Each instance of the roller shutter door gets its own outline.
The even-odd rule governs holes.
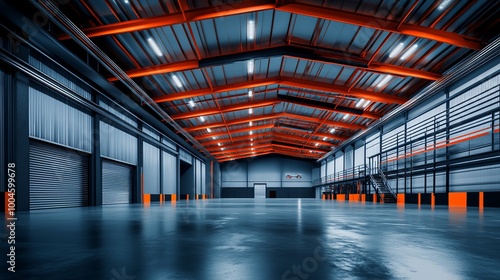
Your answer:
[[[130,199],[132,186],[132,174],[133,168],[125,164],[115,162],[107,160],[103,160],[102,165],[102,200],[103,204],[115,204],[130,203]]]
[[[76,151],[66,148],[48,144],[39,141],[31,140],[29,149],[30,155],[30,209],[41,209],[88,206],[88,156]]]

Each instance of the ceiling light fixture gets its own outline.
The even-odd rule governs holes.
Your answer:
[[[392,75],[387,75],[378,83],[377,87],[380,88],[387,84],[390,80],[392,77]]]
[[[319,143],[316,143],[315,145],[316,147],[319,146]]]
[[[207,132],[211,133],[212,130],[209,128],[205,129],[207,130]]]
[[[448,7],[448,4],[452,1],[450,0],[443,0],[439,6],[438,5],[438,10],[443,10],[447,5]]]
[[[329,138],[325,137],[324,136],[323,141],[325,141]]]
[[[343,118],[344,119],[346,119],[350,117],[350,114],[346,114]]]
[[[406,59],[407,58],[411,55],[417,50],[418,46],[417,44],[413,45],[399,58],[402,60]]]
[[[372,102],[368,100],[363,104],[363,108],[364,108],[368,107],[371,103]]]
[[[252,141],[253,141],[253,138],[249,139]]]
[[[199,118],[201,122],[205,122],[205,117],[204,116],[200,116],[200,118]]]
[[[248,111],[250,115],[253,114],[253,109],[251,108],[250,107],[249,111]]]
[[[153,50],[157,56],[163,56],[163,54],[156,42],[151,38],[148,38],[147,41],[150,46]]]
[[[219,143],[218,142],[218,146],[221,146],[223,144]]]
[[[216,137],[215,136],[212,137],[214,141],[215,139],[216,141]]]
[[[363,99],[361,99],[357,102],[355,106],[359,108],[360,106],[361,108],[361,106],[365,101],[365,99],[361,98]]]
[[[253,96],[253,91],[251,90],[248,91],[248,96],[251,97]]]
[[[189,102],[188,102],[191,108],[193,108],[197,105],[193,102],[195,101],[189,100]]]
[[[330,133],[334,133],[336,129],[335,128],[331,128],[330,131]]]
[[[179,78],[175,75],[172,76],[173,81],[178,88],[182,88],[183,86]]]
[[[222,152],[225,148],[221,148]]]
[[[247,37],[249,40],[253,40],[255,37],[255,21],[253,20],[249,20],[247,23]]]
[[[253,60],[248,60],[247,63],[247,68],[248,74],[253,74],[254,72],[254,60],[252,59]]]
[[[253,146],[253,143],[251,143],[251,146]]]
[[[249,126],[252,126],[253,124],[253,122],[251,120],[249,123]]]
[[[402,50],[404,46],[404,44],[403,43],[399,43],[391,52],[389,55],[390,58],[392,58],[398,55],[399,55],[399,54]]]
[[[249,135],[253,135],[253,131],[251,131],[250,130]]]

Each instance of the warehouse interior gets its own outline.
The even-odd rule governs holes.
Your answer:
[[[261,279],[497,279],[500,200],[500,2],[484,0],[364,0],[342,1],[298,0],[77,0],[2,1],[0,28],[0,209],[5,215],[5,225],[0,231],[0,246],[3,263],[2,279]]]

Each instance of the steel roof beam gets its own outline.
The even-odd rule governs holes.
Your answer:
[[[392,20],[384,18],[379,18],[368,15],[316,6],[298,3],[286,3],[285,5],[281,5],[275,9],[277,10],[290,13],[318,18],[375,29],[379,30],[422,38],[449,44],[464,48],[477,50],[482,48],[483,44],[480,40],[470,37],[454,33],[436,29],[409,23],[401,23],[396,20]]]
[[[321,122],[324,120],[317,118],[311,117],[285,112],[281,113],[273,113],[273,114],[257,116],[239,119],[232,121],[227,122],[227,125],[235,125],[247,123],[251,121],[253,122],[276,119],[286,118],[303,121],[316,124]],[[351,129],[351,130],[366,129],[366,126],[354,124],[349,124],[345,122],[331,121],[324,121],[324,125],[331,127]],[[225,127],[226,123],[220,122],[218,123],[213,123],[200,126],[189,127],[183,128],[188,132],[193,132],[199,130],[203,130],[208,128],[212,129],[220,127]]]
[[[193,137],[197,140],[205,139],[214,137],[218,137],[228,135],[229,133],[232,134],[254,131],[265,129],[269,129],[274,127],[274,124],[266,124],[268,125],[254,126],[240,129],[234,130],[227,132],[228,131],[217,133],[211,133],[206,135]]]
[[[370,63],[366,60],[344,54],[321,52],[316,51],[315,48],[301,46],[287,45],[282,46],[272,47],[255,50],[242,51],[235,53],[215,56],[199,60],[194,60],[182,62],[172,63],[126,71],[130,78],[135,78],[145,76],[170,73],[180,71],[184,71],[213,66],[218,66],[231,63],[246,61],[250,59],[255,59],[284,56],[314,61],[322,63],[328,63],[342,66],[353,67],[382,73],[420,78],[420,79],[435,80],[439,79],[441,75],[426,71],[383,63],[374,62]],[[108,81],[118,81],[117,77],[110,77]]]
[[[231,84],[219,87],[215,87],[213,90],[209,89],[203,89],[174,93],[159,97],[154,98],[155,102],[159,103],[191,98],[231,91],[251,88],[263,86],[267,86],[276,84],[299,88],[306,88],[326,92],[332,92],[365,99],[373,102],[388,103],[403,104],[409,99],[388,94],[373,91],[358,89],[352,89],[346,86],[341,86],[320,82],[310,81],[301,79],[280,77],[282,78],[274,78],[262,79]]]
[[[203,143],[204,146],[218,145],[218,143],[229,143],[243,141],[247,141],[251,139],[256,139],[254,140],[259,141],[265,139],[265,137],[272,136],[272,132],[264,132],[266,133],[261,133],[257,135],[249,135],[230,138],[227,138],[217,139],[205,142],[201,142],[199,143]]]
[[[194,111],[172,115],[172,119],[176,120],[194,118],[198,117],[224,113],[236,111],[243,110],[251,108],[256,108],[270,106],[281,102],[277,99],[272,99],[270,100],[256,101],[233,105],[222,107],[221,106],[221,110],[215,109],[206,109]]]
[[[432,40],[460,47],[478,50],[482,48],[483,44],[480,40],[459,34],[409,23],[401,23],[396,20],[392,20],[340,10],[298,3],[286,2],[278,6],[274,1],[268,1],[257,0],[253,1],[245,1],[238,4],[231,5],[231,9],[222,9],[219,7],[214,7],[185,11],[184,15],[180,13],[127,21],[86,28],[82,31],[89,37],[93,37],[111,35],[133,32],[147,29],[156,28],[189,22],[260,11],[271,9],[275,9],[279,11],[308,16],[365,27]],[[64,34],[57,37],[62,40],[71,38],[68,35]]]

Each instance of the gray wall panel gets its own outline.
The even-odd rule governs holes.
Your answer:
[[[100,124],[100,144],[101,156],[102,156],[132,164],[133,165],[137,165],[138,149],[137,141],[137,137],[129,134],[117,128],[112,126],[105,122],[101,121]]]
[[[89,112],[77,109],[62,101],[42,92],[37,88],[29,87],[29,131],[30,137],[46,140],[55,143],[85,151],[90,153],[92,142],[91,132],[92,130],[92,119]]]
[[[177,182],[177,170],[176,163],[177,165],[177,160],[176,156],[170,154],[164,151],[162,153],[163,169],[162,174],[162,178],[163,194],[176,194]]]
[[[143,163],[144,185],[144,194],[160,194],[160,149],[148,143],[144,142],[143,145]]]

